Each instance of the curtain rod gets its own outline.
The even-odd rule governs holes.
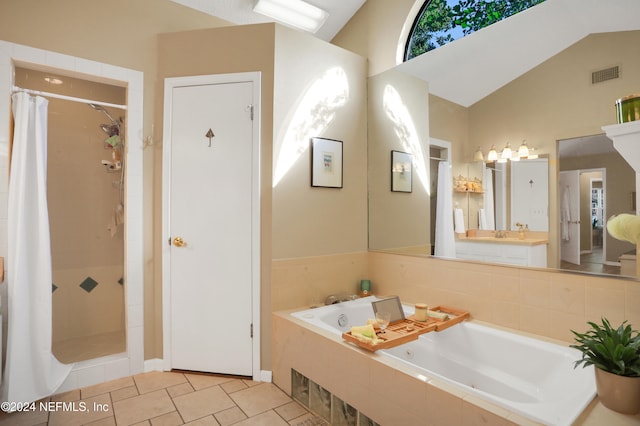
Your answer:
[[[13,86],[13,92],[21,91],[29,94],[72,101],[84,103],[89,104],[94,104],[107,107],[111,107],[126,110],[128,106],[124,105],[116,104],[93,100],[69,96],[53,93],[35,90],[21,88],[17,86]]]

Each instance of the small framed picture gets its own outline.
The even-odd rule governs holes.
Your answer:
[[[399,151],[391,150],[391,191],[396,192],[405,192],[409,193],[412,192],[412,154]]]
[[[343,188],[343,156],[342,141],[315,137],[311,139],[311,186],[316,187],[339,188]]]

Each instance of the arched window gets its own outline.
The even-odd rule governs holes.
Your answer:
[[[423,5],[414,22],[406,44],[404,61],[406,61],[492,24],[545,1],[543,0],[426,0]]]

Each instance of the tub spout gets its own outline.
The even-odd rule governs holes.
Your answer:
[[[331,305],[339,302],[339,299],[334,295],[329,295],[325,300],[325,305]]]

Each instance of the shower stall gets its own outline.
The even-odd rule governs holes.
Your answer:
[[[15,68],[15,84],[20,88],[100,101],[95,103],[86,103],[49,97],[48,120],[47,197],[49,209],[53,282],[51,286],[52,296],[52,352],[62,363],[71,363],[126,352],[124,268],[124,214],[125,142],[124,137],[125,111],[112,107],[104,107],[102,103],[121,105],[126,104],[126,88],[119,87],[22,68]]]

